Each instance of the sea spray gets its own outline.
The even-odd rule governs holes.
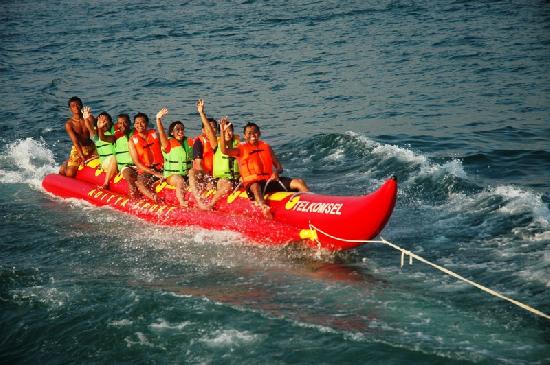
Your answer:
[[[38,140],[29,137],[24,139],[16,141],[6,146],[5,154],[0,160],[0,183],[27,183],[34,188],[40,188],[41,182],[45,175],[56,171],[56,162],[52,152],[47,146],[46,142],[42,139]]]

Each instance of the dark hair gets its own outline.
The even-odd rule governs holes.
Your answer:
[[[117,118],[121,118],[125,119],[128,123],[129,125],[130,123],[130,119],[129,115],[125,113],[120,113],[122,114],[119,114]]]
[[[216,133],[219,132],[219,128],[217,120],[213,118],[209,117],[208,119],[207,117],[207,121],[210,123],[214,123],[215,127],[215,129],[214,127]]]
[[[184,124],[180,121],[176,121],[172,122],[169,126],[169,130],[168,128],[169,134],[170,135],[171,135],[173,130],[174,129],[176,125],[180,125],[184,128],[185,128]]]
[[[251,127],[255,127],[260,134],[260,127],[256,124],[252,122],[248,122],[244,127],[243,129],[243,133],[245,133],[247,128]]]
[[[110,124],[112,125],[112,118],[109,113],[108,113],[104,111],[102,112],[98,115],[98,118],[103,115],[104,117],[105,115],[107,119]]]
[[[74,96],[70,98],[68,102],[68,107],[70,107],[71,102],[78,102],[80,109],[82,109],[83,105],[82,101],[79,97],[75,96]]]
[[[135,124],[136,119],[140,117],[144,118],[146,122],[146,126],[147,125],[149,124],[149,120],[148,116],[144,113],[138,112],[134,117],[134,122]]]

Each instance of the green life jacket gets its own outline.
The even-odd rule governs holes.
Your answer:
[[[168,153],[162,151],[164,158],[164,177],[168,177],[171,175],[178,174],[183,176],[187,175],[189,170],[192,166],[193,156],[192,144],[188,138],[184,138],[182,145],[174,138],[169,138],[170,150]]]
[[[128,133],[116,139],[114,146],[114,150],[117,163],[119,173],[124,167],[134,165],[132,158],[129,152],[128,141]]]
[[[114,154],[114,147],[112,143],[102,141],[97,134],[93,139],[94,145],[95,143],[97,153],[98,153],[101,164],[108,156],[110,156]],[[107,136],[108,136],[113,134],[112,130],[110,131],[106,131],[103,133]]]
[[[214,153],[213,164],[213,178],[222,178],[230,180],[236,180],[240,177],[239,173],[238,164],[235,158],[227,156],[221,152],[220,144],[220,140],[218,138],[218,147]],[[239,143],[238,138],[234,138],[233,142],[231,147],[236,147]]]

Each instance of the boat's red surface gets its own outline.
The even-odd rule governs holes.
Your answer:
[[[117,175],[112,181],[109,190],[102,190],[97,187],[104,180],[104,174],[97,166],[99,161],[93,160],[78,171],[76,178],[69,178],[56,174],[50,174],[45,177],[42,184],[45,190],[57,196],[65,198],[80,198],[98,206],[108,206],[157,224],[179,226],[197,226],[209,229],[228,230],[239,232],[255,241],[267,244],[284,244],[303,241],[314,247],[334,251],[354,248],[362,243],[341,241],[322,234],[311,227],[315,227],[331,235],[348,240],[368,240],[376,236],[386,224],[392,212],[396,200],[397,184],[395,179],[390,178],[377,190],[370,194],[362,196],[332,196],[309,193],[277,193],[266,195],[266,201],[270,207],[273,220],[265,219],[258,208],[249,200],[245,192],[239,190],[219,201],[213,211],[202,211],[196,208],[193,200],[188,192],[189,208],[182,208],[178,206],[174,188],[164,182],[156,187],[158,194],[163,197],[165,203],[156,204],[145,199],[132,201],[128,199],[126,181]]]

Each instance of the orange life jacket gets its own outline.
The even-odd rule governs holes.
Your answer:
[[[135,133],[130,139],[136,150],[138,157],[139,161],[144,165],[149,168],[154,168],[158,170],[162,170],[164,159],[162,155],[160,144],[158,137],[154,129],[150,129],[145,132],[146,136],[146,139],[142,138],[139,134]]]
[[[203,154],[201,164],[202,167],[205,172],[211,175],[213,174],[213,161],[214,151],[211,146],[208,137],[202,134],[195,138],[201,141],[203,146]]]
[[[257,145],[253,145],[246,143],[239,144],[239,152],[240,154],[238,159],[240,172],[243,182],[248,185],[253,182],[264,181],[269,179],[273,171],[272,155],[268,144],[260,140]]]

